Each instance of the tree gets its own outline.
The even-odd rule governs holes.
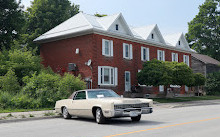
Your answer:
[[[220,10],[219,8],[220,4],[220,0],[206,0],[205,3],[200,6],[199,7],[199,12],[196,16],[192,21],[188,23],[188,33],[186,34],[186,38],[188,41],[190,45],[190,47],[194,49],[199,53],[208,55],[218,60],[220,60]]]
[[[205,85],[206,79],[204,75],[200,73],[193,73],[194,80],[194,84],[193,82],[192,86],[200,86]]]
[[[18,2],[15,0],[0,0],[0,37],[0,50],[4,47],[9,50],[11,42],[19,37],[21,30],[22,32],[22,27],[24,24],[24,18],[22,8],[22,6],[20,6],[20,1]]]
[[[207,76],[206,89],[208,95],[220,95],[220,70],[219,72],[215,72],[210,74]]]
[[[164,93],[165,97],[167,93],[167,87],[170,85],[185,85],[190,86],[194,81],[193,72],[192,74],[192,69],[187,66],[187,65],[183,63],[171,62],[165,62],[154,59],[145,63],[144,62],[143,69],[137,74],[138,80],[138,82],[143,85],[151,85],[155,86],[164,85]]]
[[[2,90],[2,91],[11,93],[13,94],[18,92],[20,88],[20,86],[17,80],[17,78],[14,71],[11,69],[9,69],[7,73],[6,72],[5,76],[1,76],[0,79],[0,87]]]
[[[34,51],[26,50],[28,49],[24,48],[21,49],[17,47],[14,47],[13,49],[0,51],[0,76],[4,76],[11,67],[15,72],[16,76],[18,77],[18,81],[22,84],[22,78],[25,76],[31,76],[35,71],[39,72],[41,68],[41,60],[39,56],[34,55],[35,53]]]
[[[33,40],[37,37],[41,35],[51,29],[68,19],[79,12],[79,5],[74,5],[74,2],[71,6],[71,2],[68,0],[34,0],[32,3],[31,7],[27,9],[26,16],[27,21],[26,26],[26,34],[23,36],[25,37],[29,47],[35,48],[38,47],[37,45],[33,43]]]
[[[172,79],[172,85],[182,85],[191,86],[191,85],[194,81],[193,73],[191,68],[189,67],[184,63],[183,62],[179,63],[175,62],[170,62],[173,64],[172,69],[173,74]]]
[[[165,64],[165,62],[154,59],[150,61],[148,61],[143,64],[143,69],[137,74],[138,80],[138,82],[142,85],[151,85],[155,86],[164,85],[165,89],[165,96],[167,93],[167,86],[172,84],[172,72],[171,67],[167,67],[169,66]]]

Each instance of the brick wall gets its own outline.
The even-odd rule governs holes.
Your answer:
[[[79,70],[73,73],[77,75],[81,74],[83,78],[87,77],[91,77],[92,72],[92,88],[110,88],[114,90],[120,94],[124,94],[125,84],[125,77],[124,75],[125,71],[130,71],[131,77],[131,85],[137,85],[137,80],[136,75],[139,69],[142,69],[141,52],[141,46],[148,47],[150,51],[150,60],[157,58],[157,50],[165,50],[165,61],[171,61],[172,59],[171,53],[173,52],[178,53],[178,57],[179,57],[178,61],[181,62],[183,61],[183,55],[190,55],[190,67],[191,65],[191,55],[186,53],[179,52],[161,48],[148,45],[145,45],[137,43],[111,37],[104,36],[97,34],[90,34],[88,35],[80,36],[52,42],[42,44],[40,49],[41,53],[41,57],[45,60],[42,62],[46,67],[50,66],[55,72],[62,73],[63,70],[67,71],[68,67],[68,63],[76,63]],[[118,68],[118,86],[114,87],[98,86],[98,66],[110,66]],[[106,57],[102,55],[102,39],[113,40],[114,54],[113,57]],[[123,58],[123,43],[133,44],[133,60],[128,60]],[[84,64],[90,59],[92,60],[92,70]],[[158,87],[153,87],[153,93],[158,94]],[[79,47],[79,54],[75,54],[75,49]],[[184,93],[184,87],[181,88],[182,93]]]

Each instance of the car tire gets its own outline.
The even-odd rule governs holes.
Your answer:
[[[137,121],[136,122],[140,121],[141,117],[141,115],[139,115],[135,117],[131,117],[132,122],[133,121]]]
[[[62,114],[64,119],[70,119],[71,117],[71,116],[68,111],[66,107],[63,107]]]
[[[103,114],[101,108],[97,108],[96,110],[96,114],[95,117],[96,121],[98,124],[102,124],[105,123],[106,119]]]

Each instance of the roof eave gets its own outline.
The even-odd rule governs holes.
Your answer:
[[[61,40],[74,37],[80,36],[93,33],[93,28],[89,29],[83,31],[71,33],[65,35],[59,36],[54,37],[41,40],[37,40],[33,42],[35,43],[41,44],[44,43],[51,42],[59,40]]]
[[[101,34],[103,34],[107,36],[119,38],[125,39],[133,41],[140,43],[146,44],[148,45],[152,45],[158,47],[169,49],[182,52],[188,53],[190,54],[194,52],[186,50],[173,47],[170,46],[166,44],[156,42],[152,41],[144,40],[145,39],[140,39],[127,35],[119,34],[111,32],[101,30],[97,29],[94,29],[94,33]]]

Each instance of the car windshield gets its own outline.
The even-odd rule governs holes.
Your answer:
[[[117,97],[121,97],[113,91],[111,90],[94,90],[92,91],[88,91],[88,98],[91,98],[89,99],[94,98],[102,98]]]

